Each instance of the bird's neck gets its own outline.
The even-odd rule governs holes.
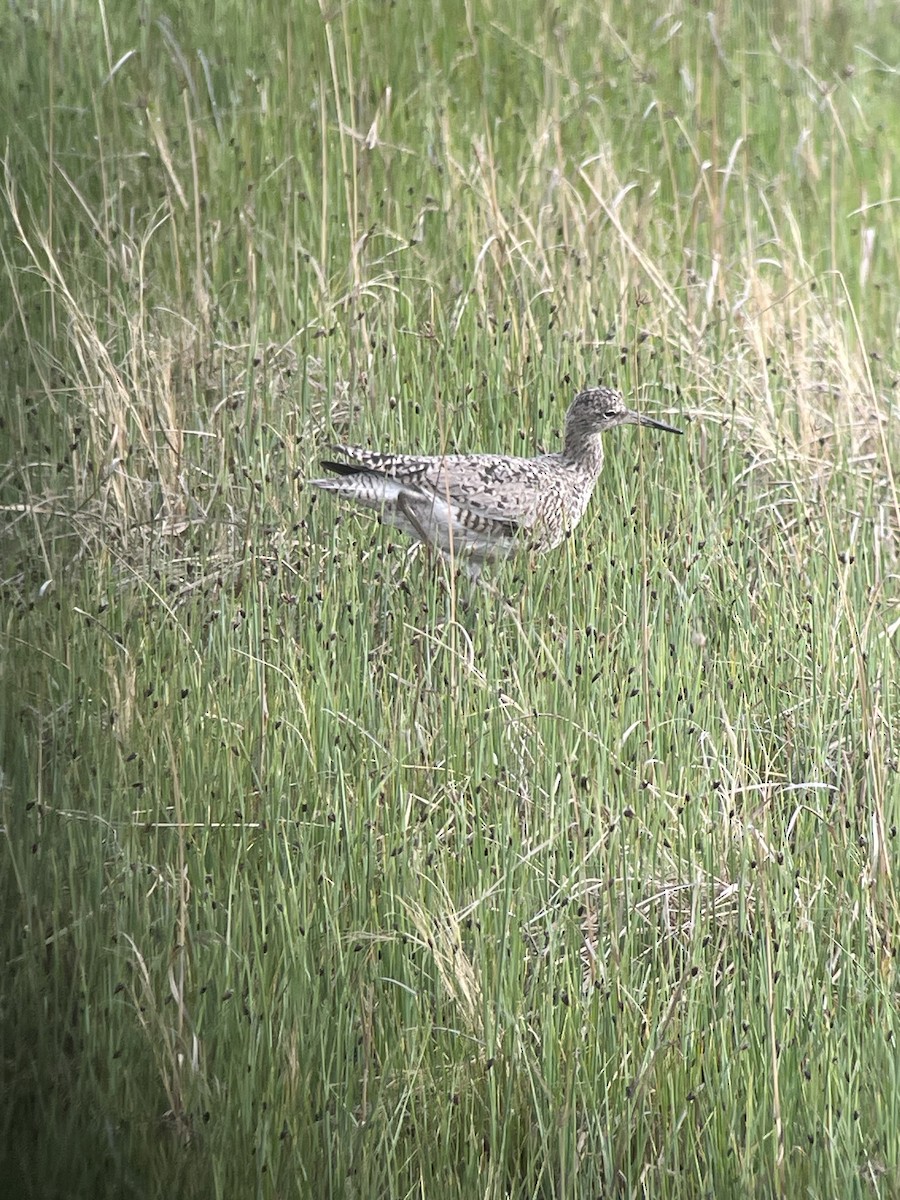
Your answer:
[[[567,431],[564,444],[563,457],[594,478],[600,475],[603,464],[603,452],[601,436],[599,433],[587,436],[573,431]]]

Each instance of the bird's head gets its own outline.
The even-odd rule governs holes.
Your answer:
[[[630,424],[643,426],[673,433],[682,433],[679,429],[627,408],[622,393],[602,386],[581,391],[576,395],[567,413],[565,429],[565,455],[599,472],[602,461],[601,434],[617,426]]]
[[[579,430],[585,437],[595,432],[600,433],[620,425],[629,424],[641,425],[679,434],[681,430],[628,408],[621,393],[605,387],[598,387],[579,392],[574,398],[566,418],[567,433],[570,428]]]

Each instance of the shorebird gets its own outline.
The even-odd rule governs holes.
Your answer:
[[[486,562],[502,559],[523,545],[540,553],[557,547],[579,523],[591,498],[603,465],[602,433],[628,423],[680,434],[681,430],[627,408],[621,393],[604,386],[578,392],[566,414],[563,450],[530,458],[489,454],[455,454],[428,456],[383,453],[356,446],[334,445],[328,448],[344,461],[323,461],[321,465],[336,477],[310,480],[311,486],[334,493],[356,505],[376,511],[381,520],[438,551],[453,564],[460,563],[475,580]]]

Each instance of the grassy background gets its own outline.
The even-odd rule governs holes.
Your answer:
[[[2,1179],[10,1196],[900,1196],[899,903],[892,868],[899,808],[897,335],[900,328],[900,23],[894,3],[659,5],[488,2],[133,5],[5,7],[0,232],[2,603]],[[600,380],[686,430],[685,439],[614,433],[597,498],[576,537],[548,558],[496,571],[498,589],[458,616],[452,580],[401,540],[304,489],[324,440],[337,437],[403,449],[551,449],[573,390]]]

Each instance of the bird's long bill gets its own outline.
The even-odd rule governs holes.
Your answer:
[[[629,411],[629,415],[634,423],[639,425],[677,434],[683,434],[682,430],[662,422],[640,413]]]

